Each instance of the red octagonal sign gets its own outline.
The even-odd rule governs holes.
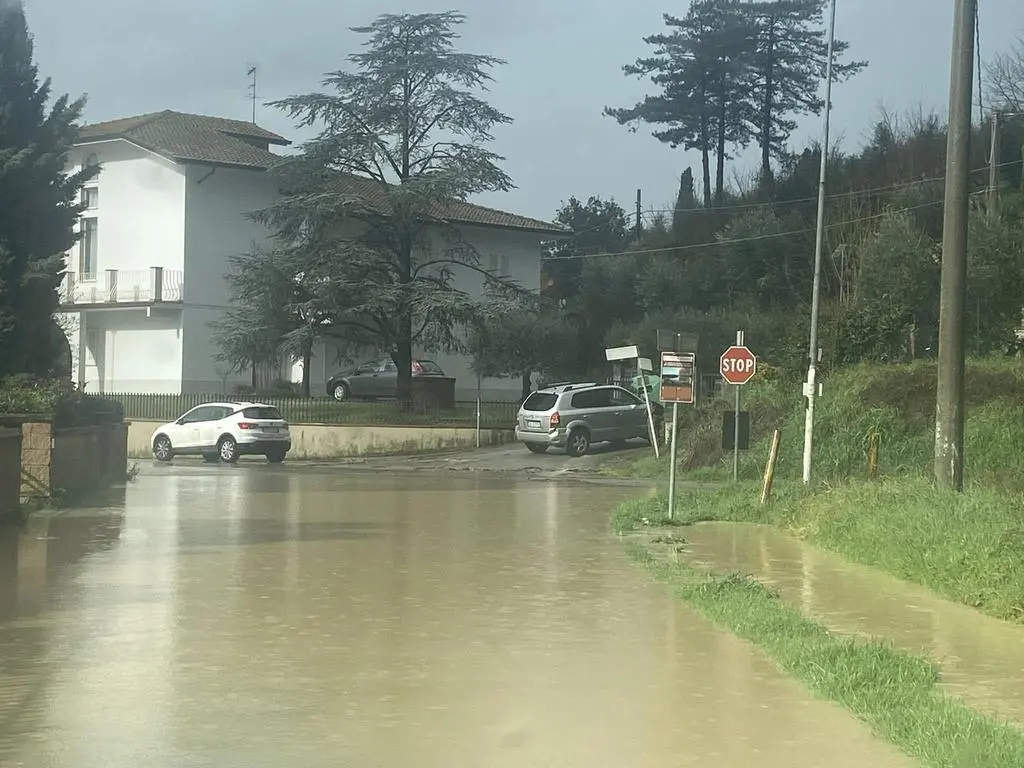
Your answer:
[[[728,348],[722,355],[720,361],[720,372],[723,379],[729,384],[740,385],[746,384],[756,374],[756,356],[745,346],[734,345]]]

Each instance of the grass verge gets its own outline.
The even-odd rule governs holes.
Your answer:
[[[824,381],[824,394],[816,406],[814,476],[831,483],[866,477],[868,440],[877,439],[880,447],[879,473],[888,477],[920,477],[931,473],[933,451],[936,365],[928,360],[906,365],[857,365],[837,372]],[[965,474],[975,482],[996,489],[1024,492],[1024,460],[1019,446],[1024,442],[1024,368],[1018,360],[999,359],[970,360],[966,374]],[[751,450],[741,453],[741,476],[755,478],[761,473],[772,431],[777,427],[783,431],[777,471],[778,480],[799,479],[802,468],[804,405],[799,382],[788,382],[771,376],[744,386],[742,408],[751,414]],[[722,399],[681,409],[678,466],[687,479],[725,479],[731,477],[732,456],[721,449],[721,413],[733,407],[727,391]],[[608,473],[620,476],[652,478],[668,475],[668,459],[645,458],[609,466]]]
[[[821,696],[842,705],[870,726],[875,733],[930,768],[1018,767],[1024,764],[1024,732],[981,715],[937,689],[937,669],[927,661],[896,650],[884,643],[836,636],[783,603],[777,596],[754,580],[738,575],[715,575],[682,563],[659,560],[640,544],[632,544],[630,553],[655,575],[670,584],[684,601],[713,621],[754,644],[785,671]],[[659,510],[629,501],[616,510],[612,526],[621,533],[659,520],[648,515]]]

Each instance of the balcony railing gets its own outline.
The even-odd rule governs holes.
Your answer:
[[[177,303],[183,301],[183,271],[167,270],[160,267],[152,267],[147,270],[106,270],[94,281],[83,282],[76,273],[67,272],[62,282],[59,296],[63,305],[72,305],[132,303]]]

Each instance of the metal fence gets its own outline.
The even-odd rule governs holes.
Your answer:
[[[340,402],[327,398],[253,396],[253,400],[276,407],[287,421],[296,424],[411,426],[425,425],[474,427],[477,422],[477,402],[456,402],[454,409],[443,409],[417,404],[405,409],[395,402]],[[107,393],[102,396],[118,401],[123,405],[125,419],[132,420],[172,421],[192,408],[208,402],[230,402],[236,398],[220,399],[216,396],[197,394]],[[480,427],[491,429],[512,429],[520,403],[508,401],[485,401],[480,404]]]

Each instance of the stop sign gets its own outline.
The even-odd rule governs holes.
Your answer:
[[[722,377],[727,383],[735,385],[742,385],[748,382],[756,373],[756,356],[745,346],[735,345],[728,348],[722,355],[720,361],[720,372]]]

